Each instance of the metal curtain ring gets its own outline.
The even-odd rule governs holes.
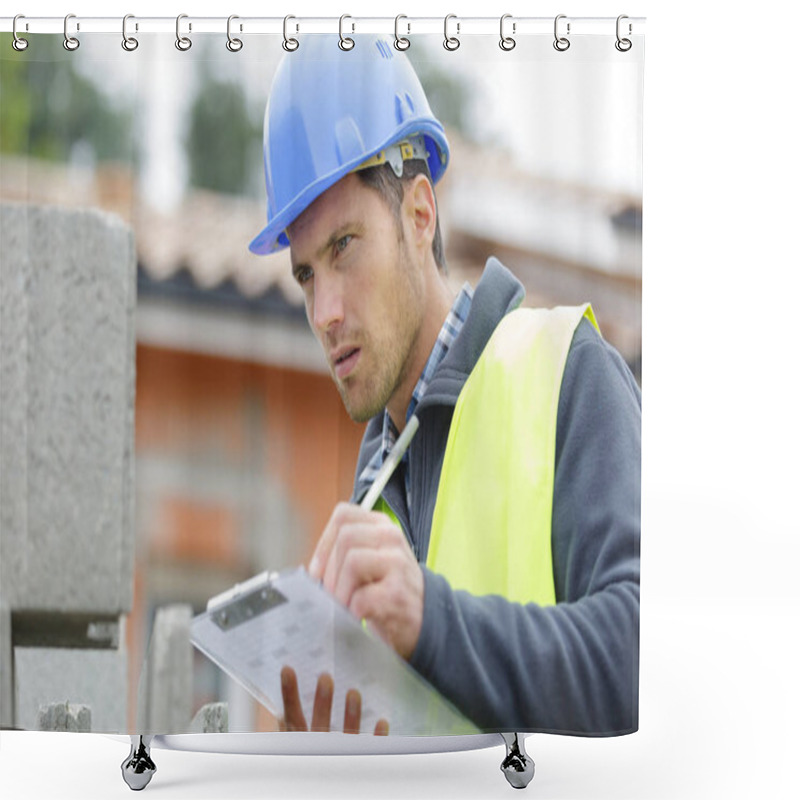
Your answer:
[[[628,15],[620,15],[616,21],[616,37],[615,48],[621,52],[626,52],[630,50],[632,46],[632,43],[630,39],[621,37],[620,32],[621,25],[620,24],[623,19],[628,19]],[[632,31],[632,27],[629,22],[628,29],[629,35]]]
[[[353,49],[355,45],[354,39],[343,36],[343,23],[345,19],[351,19],[350,15],[345,14],[340,17],[339,24],[339,48],[345,51],[348,51]],[[351,24],[353,33],[355,29],[355,24]]]
[[[129,52],[131,52],[137,49],[139,44],[137,39],[127,35],[127,20],[136,18],[131,14],[124,15],[122,26],[122,33],[123,39],[121,44],[122,48]],[[138,30],[138,24],[135,29]]]
[[[181,19],[188,18],[188,14],[179,14],[176,19],[176,40],[175,45],[178,50],[182,51],[186,51],[191,48],[193,42],[189,38],[181,35],[180,30],[180,23]],[[189,29],[191,32],[191,22],[189,25]]]
[[[507,51],[513,50],[516,45],[516,41],[511,37],[504,36],[504,26],[505,20],[511,18],[512,14],[505,14],[501,17],[500,24],[500,40],[499,45],[502,50]],[[512,23],[512,32],[516,32],[516,28],[515,23]]]
[[[395,19],[395,40],[394,45],[397,50],[404,51],[408,49],[410,45],[410,40],[407,38],[399,36],[398,28],[400,19],[407,19],[407,15],[398,15]],[[408,33],[410,33],[410,24],[407,22]]]
[[[289,20],[295,19],[295,17],[291,15],[287,15],[284,19],[283,28],[283,38],[284,40],[282,44],[283,49],[288,52],[294,52],[299,46],[299,41],[295,38],[289,38],[287,35],[287,25]],[[296,27],[299,31],[299,26]]]
[[[570,41],[565,37],[560,37],[558,30],[559,20],[566,19],[566,15],[560,14],[555,17],[554,26],[554,35],[555,39],[553,47],[560,52],[566,51],[570,46]],[[567,36],[570,32],[570,24],[568,21],[567,26]]]
[[[227,38],[226,47],[231,52],[237,52],[242,49],[243,43],[241,39],[237,38],[232,38],[231,33],[231,21],[240,18],[236,15],[232,15],[228,17],[227,26]],[[241,32],[241,25],[240,30]]]
[[[15,50],[19,52],[23,51],[27,48],[29,43],[27,39],[19,37],[17,33],[17,23],[19,19],[25,19],[24,15],[19,14],[14,17],[12,28],[13,36],[12,45]]]
[[[70,36],[68,33],[68,22],[70,18],[75,18],[76,14],[66,14],[64,21],[64,39],[63,46],[66,50],[71,51],[77,50],[80,45],[80,41],[75,37]],[[77,29],[79,30],[79,24]]]
[[[444,24],[444,37],[443,47],[449,51],[454,51],[458,49],[460,45],[460,40],[456,37],[452,37],[448,35],[448,24],[450,19],[456,19],[456,14],[449,14],[445,17]],[[460,32],[460,23],[456,22],[456,33]]]

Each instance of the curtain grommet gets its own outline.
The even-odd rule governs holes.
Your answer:
[[[559,36],[559,20],[568,18],[564,14],[560,14],[555,17],[554,24],[554,37],[555,39],[553,45],[556,50],[560,52],[563,52],[569,49],[571,43],[569,39],[564,36]],[[567,21],[566,28],[566,35],[570,35],[570,23]]]
[[[288,21],[297,18],[292,15],[288,15],[284,17],[283,30],[283,39],[282,46],[285,51],[289,52],[293,52],[299,48],[299,41],[295,38],[287,36]],[[296,26],[296,31],[299,31],[299,25]]]
[[[232,15],[228,17],[227,24],[227,35],[226,48],[231,52],[238,52],[243,48],[243,43],[241,39],[232,37],[231,32],[231,24],[234,19],[239,19],[238,15]],[[242,26],[240,26],[240,33],[242,29]]]
[[[341,50],[346,51],[351,51],[355,46],[355,41],[349,37],[344,37],[343,32],[343,24],[345,19],[352,19],[351,15],[345,14],[339,18],[339,40],[338,45]],[[353,23],[351,32],[355,32],[355,24]]]
[[[78,38],[73,36],[70,36],[68,30],[68,24],[70,19],[74,19],[77,15],[70,13],[65,16],[64,21],[64,37],[63,46],[65,50],[73,52],[79,48],[80,42]],[[76,30],[80,30],[79,23],[76,26]]]
[[[445,17],[444,24],[444,40],[443,44],[444,48],[451,52],[457,50],[460,46],[460,40],[455,36],[450,36],[448,32],[449,21],[452,19],[457,19],[456,14],[449,14]],[[460,24],[457,20],[456,25],[456,34],[460,33]]]
[[[410,40],[406,37],[399,37],[399,21],[402,19],[407,19],[406,15],[402,14],[397,16],[396,15],[394,33],[395,37],[394,46],[398,51],[406,51],[410,46]],[[410,24],[407,23],[408,33],[410,33]]]
[[[121,45],[124,50],[131,52],[137,49],[139,45],[138,39],[127,35],[127,23],[129,19],[135,19],[134,15],[128,14],[123,17],[122,28],[122,41]],[[138,24],[136,24],[136,29],[138,32]]]
[[[175,45],[178,50],[184,52],[190,49],[192,45],[192,41],[189,37],[181,35],[180,28],[180,23],[182,19],[188,18],[188,14],[179,14],[176,19],[176,40]],[[191,23],[189,23],[189,30],[191,33]]]
[[[514,38],[505,35],[504,26],[506,20],[512,18],[512,14],[504,14],[500,20],[500,39],[499,46],[503,51],[508,52],[514,49],[516,45],[516,42]],[[512,21],[512,33],[516,33],[516,24]]]
[[[13,35],[12,46],[17,52],[21,52],[27,49],[29,44],[28,40],[19,36],[17,32],[17,24],[19,19],[25,19],[25,15],[18,14],[13,18],[12,31]]]

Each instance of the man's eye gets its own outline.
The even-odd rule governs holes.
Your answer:
[[[335,244],[335,248],[337,253],[341,253],[346,247],[349,242],[352,238],[352,235],[345,235],[338,240]]]
[[[295,274],[295,278],[299,285],[303,285],[307,282],[313,277],[313,273],[311,269],[307,267],[298,270]]]

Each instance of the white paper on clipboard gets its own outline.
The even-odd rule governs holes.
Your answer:
[[[283,714],[280,678],[281,669],[288,665],[296,671],[302,704],[309,719],[319,675],[326,671],[335,679],[331,722],[332,730],[342,731],[346,691],[358,688],[362,698],[361,731],[371,733],[379,719],[387,719],[391,735],[459,735],[480,733],[479,729],[443,697],[388,646],[372,634],[301,567],[278,574],[264,573],[210,601],[208,609],[191,621],[191,643],[235,679],[276,716]]]

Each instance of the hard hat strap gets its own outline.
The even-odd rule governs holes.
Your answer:
[[[403,171],[403,165],[405,161],[414,159],[427,160],[428,155],[424,135],[413,136],[392,144],[383,149],[362,163],[352,171],[354,172],[388,163],[398,178],[402,177]]]

